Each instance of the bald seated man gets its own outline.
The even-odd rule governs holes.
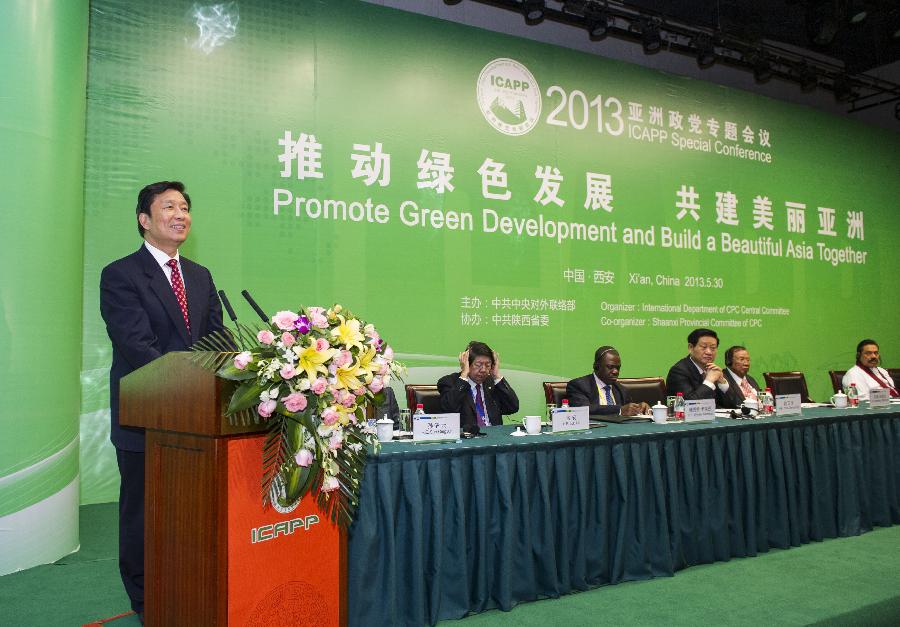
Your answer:
[[[624,416],[633,416],[650,413],[650,406],[644,402],[636,403],[631,401],[629,391],[617,382],[622,363],[618,352],[613,346],[600,346],[595,353],[593,373],[572,380],[568,382],[566,391],[570,406],[575,407],[588,406],[590,415],[605,415],[618,414]]]

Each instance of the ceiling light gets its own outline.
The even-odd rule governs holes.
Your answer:
[[[697,65],[702,69],[708,68],[715,64],[716,60],[716,54],[712,39],[708,35],[702,34],[696,37],[693,43],[697,53]]]
[[[849,15],[849,22],[855,25],[860,23],[868,17],[868,12],[864,2],[860,1],[850,2],[847,12],[848,17]]]
[[[802,92],[809,92],[815,90],[818,84],[818,77],[814,70],[805,63],[797,69],[797,81],[800,86]]]
[[[587,28],[590,40],[597,41],[604,39],[607,35],[610,24],[610,19],[608,15],[605,11],[589,11],[586,15]]]
[[[853,100],[856,96],[852,89],[852,85],[847,76],[842,75],[835,78],[833,82],[833,87],[835,98],[838,102],[847,102]]]
[[[649,55],[657,53],[661,49],[662,43],[659,26],[649,20],[644,20],[641,27],[642,33],[642,45],[644,53]]]
[[[753,73],[755,81],[761,84],[769,81],[773,76],[771,63],[764,53],[758,53],[753,60]]]
[[[522,11],[527,25],[535,25],[543,21],[545,12],[545,0],[524,0],[522,3]]]

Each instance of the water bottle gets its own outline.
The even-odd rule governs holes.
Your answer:
[[[766,387],[764,392],[760,401],[761,405],[760,414],[764,416],[768,416],[774,414],[774,398],[770,387]]]
[[[676,398],[674,402],[674,417],[676,421],[683,421],[685,418],[685,400],[682,392],[677,392]]]
[[[414,415],[423,415],[425,414],[424,410],[424,406],[421,402],[416,405],[416,411],[415,409]]]
[[[858,395],[858,391],[855,383],[850,385],[848,391],[847,389],[848,405],[851,407],[858,407],[859,401]]]

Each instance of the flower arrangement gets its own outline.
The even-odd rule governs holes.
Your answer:
[[[394,359],[393,351],[374,328],[336,303],[332,308],[308,307],[293,311],[280,311],[273,316],[268,326],[257,330],[238,324],[238,334],[230,342],[214,337],[194,347],[200,351],[215,351],[216,359],[208,359],[204,365],[217,367],[217,376],[237,382],[225,415],[267,421],[269,428],[263,451],[263,503],[288,508],[310,491],[317,496],[320,506],[342,525],[349,525],[359,497],[359,486],[369,446],[379,447],[374,431],[365,421],[365,404],[381,404],[384,390],[394,376],[400,376],[405,368]],[[233,350],[237,342],[243,350]]]

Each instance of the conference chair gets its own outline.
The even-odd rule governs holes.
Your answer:
[[[829,370],[829,374],[833,390],[835,394],[842,391],[842,381],[843,377],[847,372],[844,370]]]
[[[437,385],[413,384],[407,384],[405,387],[408,407],[413,413],[416,409],[417,404],[421,403],[426,414],[442,413],[440,398]]]
[[[545,398],[547,404],[553,404],[559,407],[566,396],[567,381],[563,381],[561,382],[543,382],[543,387]]]
[[[802,403],[808,403],[814,402],[809,396],[805,375],[799,371],[787,371],[785,372],[764,372],[763,374],[767,387],[771,388],[773,395],[796,394],[800,394]]]
[[[896,386],[900,385],[900,372],[900,368],[886,368],[888,373],[894,382],[895,387]]]
[[[641,377],[637,378],[619,378],[618,383],[624,387],[628,392],[631,398],[632,402],[645,402],[652,406],[658,402],[666,404],[666,387],[665,380],[660,377]]]

